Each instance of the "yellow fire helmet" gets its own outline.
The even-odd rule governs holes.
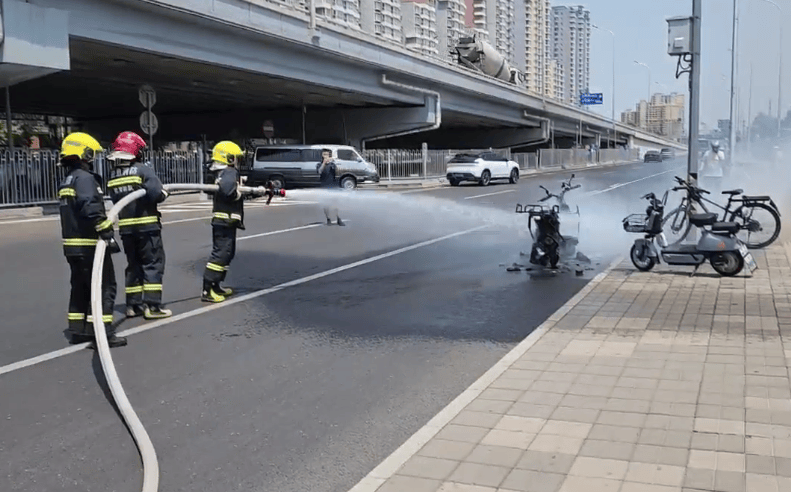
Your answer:
[[[238,145],[230,141],[221,141],[215,145],[212,151],[212,161],[233,166],[237,164],[245,153]]]
[[[94,158],[96,153],[104,150],[96,139],[86,133],[76,132],[68,135],[63,141],[61,147],[61,158],[72,156],[76,156],[81,160],[91,162]]]

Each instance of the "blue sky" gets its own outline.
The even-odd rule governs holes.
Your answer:
[[[648,95],[648,69],[635,63],[634,59],[646,64],[651,68],[651,92],[681,92],[688,96],[688,74],[675,79],[676,59],[667,54],[667,17],[691,15],[692,0],[589,0],[578,3],[553,1],[552,5],[583,5],[591,11],[592,23],[615,32],[616,42],[615,118]],[[791,0],[773,0],[785,10],[781,18],[778,9],[763,0],[739,0],[738,92],[741,120],[747,117],[751,63],[753,72],[752,105],[753,118],[759,111],[766,113],[771,99],[773,114],[777,111],[779,22],[788,19],[791,12]],[[703,0],[702,29],[701,122],[714,127],[718,119],[727,119],[729,110],[731,41],[733,0]],[[591,29],[591,72],[590,91],[604,93],[604,104],[591,109],[609,117],[611,113],[612,75],[612,36],[606,31]],[[784,33],[783,46],[787,56],[791,51],[791,28]],[[791,104],[791,92],[783,92],[783,116]],[[791,59],[785,59],[783,87],[791,83],[787,68]]]

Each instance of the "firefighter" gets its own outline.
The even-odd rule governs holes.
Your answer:
[[[221,141],[212,149],[212,163],[209,171],[216,174],[214,183],[220,188],[217,192],[213,192],[213,215],[212,219],[213,239],[213,250],[205,268],[201,301],[215,303],[222,302],[232,294],[232,290],[221,287],[220,282],[224,281],[230,264],[235,255],[237,229],[244,229],[243,195],[239,189],[241,180],[237,167],[245,153],[238,145],[230,141]]]
[[[143,150],[146,146],[144,139],[134,132],[129,131],[119,134],[111,146],[112,151],[106,159],[113,161],[114,165],[108,185],[108,190],[114,204],[136,190],[145,189],[145,196],[124,207],[119,214],[119,230],[127,260],[127,267],[125,271],[126,316],[131,318],[142,315],[147,319],[169,318],[173,312],[162,307],[162,285],[165,263],[165,253],[162,240],[161,227],[161,214],[157,209],[157,204],[165,200],[168,196],[154,170],[142,162]]]
[[[96,244],[100,239],[107,241],[108,245],[102,275],[102,320],[105,326],[108,342],[112,348],[127,345],[127,339],[114,335],[113,312],[117,287],[111,255],[121,251],[114,238],[113,224],[106,216],[100,177],[92,172],[95,153],[104,150],[92,136],[79,132],[67,135],[62,144],[59,164],[67,169],[67,175],[59,187],[60,215],[64,252],[71,270],[70,280],[71,288],[69,304],[67,333],[72,344],[95,341],[90,303],[92,270]]]

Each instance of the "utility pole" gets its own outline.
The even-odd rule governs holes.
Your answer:
[[[692,0],[692,56],[690,78],[690,100],[688,158],[688,182],[693,186],[697,186],[698,176],[698,150],[699,128],[701,58],[701,31],[702,9],[702,0]]]
[[[737,40],[738,34],[738,0],[733,0],[733,16],[732,39],[731,74],[731,96],[730,100],[729,135],[729,158],[732,166],[734,161],[735,147],[736,124],[734,121],[734,116],[736,100],[737,49],[738,44]]]
[[[752,69],[752,61],[750,64],[750,79],[749,90],[748,103],[747,126],[747,133],[748,149],[751,154],[751,137],[752,115],[751,109],[752,91],[753,72]]]

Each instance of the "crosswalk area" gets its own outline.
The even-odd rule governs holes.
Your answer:
[[[193,202],[180,204],[164,205],[159,206],[158,210],[163,213],[179,213],[212,211],[212,201],[205,201],[203,202]],[[315,204],[316,202],[283,199],[272,201],[269,206],[276,207],[304,205]],[[265,206],[265,200],[247,201],[247,205],[252,206],[260,205]]]

